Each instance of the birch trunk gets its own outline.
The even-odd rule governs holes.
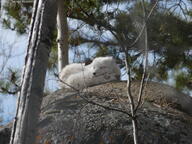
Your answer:
[[[58,72],[60,73],[63,67],[68,64],[68,48],[69,50],[68,45],[68,31],[67,14],[67,8],[64,0],[58,0],[58,4],[57,21],[57,30],[58,38],[57,36],[58,52]]]
[[[3,7],[4,7],[6,0],[0,0],[0,17],[1,19],[4,18],[5,11]]]
[[[52,33],[55,27],[56,20],[57,4],[57,0],[35,0],[34,2],[32,19],[31,24],[31,28],[29,36],[27,52],[25,60],[25,64],[22,76],[21,86],[21,90],[18,95],[16,115],[13,125],[11,137],[10,144],[35,144],[36,129],[39,115],[40,111],[41,102],[43,94],[44,84],[48,60],[50,49]]]

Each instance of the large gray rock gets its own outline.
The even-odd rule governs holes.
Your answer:
[[[127,115],[120,112],[105,109],[99,106],[88,103],[79,96],[83,96],[88,99],[101,104],[112,107],[129,111],[129,107],[127,104],[126,87],[126,83],[122,82],[116,82],[114,83],[109,83],[89,88],[85,91],[80,93],[74,91],[70,91],[66,89],[59,90],[52,94],[45,97],[43,101],[38,130],[37,142],[43,144],[45,143],[50,144],[116,144],[133,143],[132,136],[132,127],[131,120]],[[138,110],[137,117],[139,136],[139,144],[191,144],[192,140],[192,119],[191,115],[192,105],[192,99],[188,96],[179,92],[173,88],[166,85],[162,85],[158,83],[150,82],[144,92],[144,101],[141,108]],[[134,81],[132,88],[132,93],[135,98],[138,91],[139,83]]]
[[[99,106],[88,103],[82,97],[100,104],[111,107],[129,111],[129,107],[127,103],[126,83],[122,82],[114,82],[91,87],[81,93],[65,89],[59,90],[49,95],[44,97],[42,105],[42,110],[39,121],[38,130],[37,143],[44,144],[122,144],[133,143],[132,132],[132,126],[130,117],[123,113],[111,110],[105,109]],[[141,108],[139,108],[137,115],[139,144],[192,144],[192,118],[191,114],[192,106],[192,98],[186,95],[169,86],[160,84],[159,83],[149,82],[147,86],[144,90],[144,100]],[[10,125],[0,128],[0,144],[8,144],[10,135]],[[139,82],[133,82],[132,87],[132,94],[135,99],[138,94],[139,86]]]

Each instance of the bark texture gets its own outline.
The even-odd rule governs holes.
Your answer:
[[[58,52],[58,72],[60,73],[63,67],[67,65],[68,63],[68,48],[69,50],[68,41],[68,31],[67,14],[67,7],[65,3],[65,0],[58,0],[58,4],[57,19],[57,32],[58,38],[57,36]]]
[[[35,142],[36,130],[41,103],[43,94],[44,84],[49,54],[50,50],[52,34],[55,27],[56,20],[57,4],[57,0],[35,0],[34,3],[32,20],[31,25],[31,29],[30,31],[28,44],[27,53],[25,60],[25,66],[23,72],[21,86],[21,90],[18,97],[16,115],[13,126],[10,144],[34,144]]]

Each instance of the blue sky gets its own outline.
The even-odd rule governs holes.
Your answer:
[[[1,21],[0,24],[0,79],[2,79],[4,78],[4,74],[6,71],[8,67],[15,68],[20,68],[23,66],[24,62],[24,58],[27,41],[27,36],[25,35],[19,35],[15,32],[11,30],[5,29],[2,26]],[[16,100],[16,96],[10,95],[6,95],[0,94],[0,109],[1,107],[2,111],[0,111],[0,117],[3,117],[3,123],[1,124],[4,124],[12,120],[15,114]],[[4,15],[4,11],[1,11],[1,15],[0,17],[3,17]],[[1,0],[3,6],[3,3],[7,0]],[[8,56],[6,57],[2,56],[4,55]],[[1,68],[4,67],[4,69]]]
[[[26,48],[27,39],[26,35],[20,36],[16,34],[16,32],[9,30],[5,30],[0,23],[0,53],[2,52],[8,56],[10,56],[10,58],[7,58],[1,55],[0,56],[0,68],[1,69],[4,64],[6,64],[6,65],[3,71],[0,70],[0,74],[0,79],[3,79],[4,78],[4,74],[7,68],[9,67],[20,68],[23,66],[25,50]],[[4,123],[8,122],[13,118],[15,111],[16,100],[16,96],[8,95],[4,95],[0,94],[0,102],[2,102],[0,105],[0,106],[3,110],[3,112],[0,112],[0,116],[2,116],[4,121]],[[10,54],[12,55],[9,55]]]

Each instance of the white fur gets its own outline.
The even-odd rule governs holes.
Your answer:
[[[71,75],[79,72],[84,70],[85,68],[85,64],[83,63],[72,63],[74,64],[70,64],[64,67],[61,72],[60,75],[60,79],[63,80],[67,78]]]
[[[64,83],[61,84],[61,87],[70,88],[72,87],[76,89],[82,89],[91,86],[103,83],[120,79],[120,69],[113,58],[111,57],[97,57],[99,58],[95,58],[91,64],[85,66],[85,64],[83,63],[76,63],[68,65],[61,71],[60,78]]]

